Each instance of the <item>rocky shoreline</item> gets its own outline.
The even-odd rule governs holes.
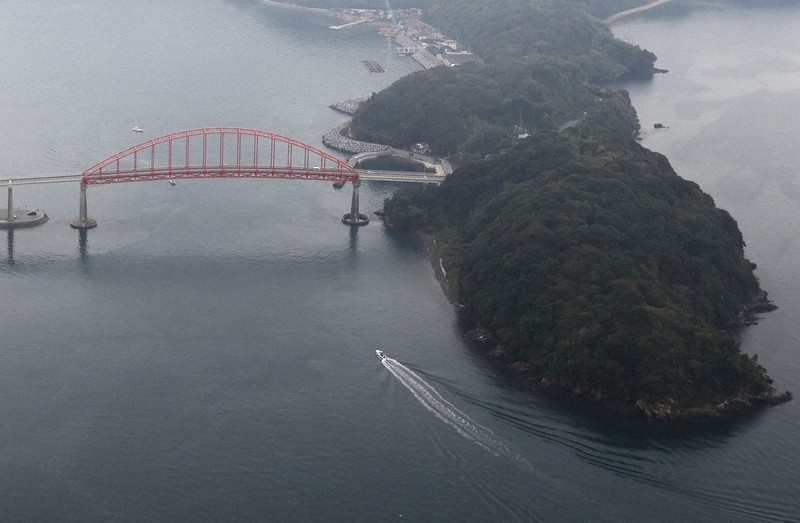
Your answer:
[[[570,382],[562,378],[534,373],[527,362],[516,360],[503,350],[489,334],[478,328],[467,332],[468,336],[486,349],[486,355],[508,371],[521,377],[531,389],[556,392],[599,406],[609,411],[628,416],[642,418],[649,422],[694,421],[710,421],[727,419],[734,415],[766,406],[773,406],[790,401],[793,397],[790,391],[781,392],[773,387],[761,394],[750,394],[743,391],[731,397],[721,397],[718,401],[687,405],[678,403],[671,399],[661,402],[649,402],[644,399],[628,400],[608,397],[601,390],[593,389],[587,386]]]
[[[770,386],[766,392],[759,394],[753,394],[742,391],[732,397],[720,397],[717,401],[694,404],[680,404],[672,399],[661,402],[649,402],[642,398],[627,400],[609,397],[600,390],[556,376],[544,375],[533,371],[530,364],[516,359],[506,352],[489,333],[479,328],[467,331],[467,336],[482,348],[485,355],[508,372],[522,378],[530,389],[566,394],[575,399],[585,401],[615,413],[633,417],[643,418],[649,422],[693,421],[710,421],[727,419],[734,415],[766,406],[774,406],[790,401],[794,396],[788,391],[781,392]]]
[[[434,236],[421,232],[417,232],[425,252],[428,257],[435,274],[436,279],[445,295],[452,304],[461,310],[461,305],[456,302],[449,285],[446,271],[444,267],[439,246]],[[391,227],[390,223],[386,222],[387,227]]]
[[[608,397],[600,390],[569,381],[561,377],[545,375],[533,371],[529,363],[516,359],[507,352],[491,334],[472,323],[463,305],[457,302],[450,289],[439,246],[434,236],[418,232],[421,242],[444,293],[457,309],[465,325],[473,324],[473,328],[466,331],[466,335],[478,346],[486,356],[508,372],[522,379],[529,389],[566,394],[577,400],[585,401],[617,414],[645,419],[650,422],[697,421],[710,421],[727,419],[734,415],[766,406],[774,406],[791,400],[794,396],[788,391],[781,392],[771,386],[762,394],[739,393],[731,397],[720,397],[718,401],[696,404],[679,404],[671,399],[660,403],[650,402],[643,399],[629,400]],[[778,308],[768,300],[767,292],[763,293],[743,311],[740,328],[755,324],[758,319],[755,314],[773,310]]]

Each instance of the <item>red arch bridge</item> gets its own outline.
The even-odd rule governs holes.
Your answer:
[[[359,189],[361,181],[359,172],[347,163],[327,153],[293,139],[260,130],[224,127],[185,130],[145,141],[107,158],[84,171],[80,177],[80,194],[79,217],[69,222],[73,228],[86,229],[95,227],[98,222],[88,216],[86,191],[88,186],[145,181],[215,178],[268,178],[327,181],[352,184],[353,191],[350,212],[343,215],[342,221],[349,225],[366,225],[369,217],[359,213]]]

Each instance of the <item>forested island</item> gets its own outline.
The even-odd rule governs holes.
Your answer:
[[[384,203],[387,222],[397,232],[420,232],[436,238],[451,293],[490,354],[524,375],[537,387],[561,389],[619,411],[644,415],[649,419],[712,418],[792,398],[790,392],[778,393],[755,355],[744,355],[732,334],[771,306],[753,273],[755,266],[744,257],[744,241],[735,220],[696,185],[677,176],[666,158],[638,144],[639,122],[626,92],[607,88],[611,83],[654,75],[656,55],[615,39],[601,20],[617,11],[648,3],[634,0],[505,0],[493,3],[475,0],[426,0],[421,4],[430,22],[469,44],[486,61],[450,68],[440,67],[412,74],[370,97],[353,116],[352,133],[356,138],[404,148],[416,142],[427,142],[435,154],[447,157],[457,168],[440,187],[403,188]]]

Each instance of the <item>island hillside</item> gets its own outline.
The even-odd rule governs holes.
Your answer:
[[[400,191],[385,204],[387,219],[399,230],[423,230],[438,237],[450,288],[471,323],[491,340],[495,355],[528,374],[535,385],[564,388],[624,411],[640,411],[654,418],[712,416],[758,403],[771,403],[780,399],[756,356],[743,355],[728,331],[742,325],[751,307],[763,300],[763,294],[743,253],[743,239],[734,219],[693,183],[676,176],[666,158],[631,141],[617,141],[588,125],[578,133],[540,132],[493,159],[474,162],[457,169],[440,187]]]
[[[437,240],[451,293],[493,356],[527,375],[536,386],[564,389],[621,411],[641,413],[651,419],[718,416],[755,405],[788,400],[790,393],[779,394],[756,357],[743,354],[731,333],[752,319],[753,312],[770,308],[744,252],[744,242],[735,220],[696,185],[677,176],[666,158],[638,145],[639,122],[626,92],[608,89],[609,81],[653,75],[654,54],[616,40],[597,17],[611,14],[600,8],[627,8],[637,3],[552,0],[509,0],[493,3],[469,0],[429,1],[426,6],[429,18],[463,40],[484,57],[485,63],[420,71],[371,96],[354,115],[351,131],[355,137],[402,147],[426,141],[435,153],[448,157],[457,168],[441,186],[404,188],[384,203],[387,222],[396,231],[423,231]]]
[[[655,55],[636,46],[617,40],[606,25],[571,2],[563,0],[507,0],[496,3],[467,0],[441,2],[431,1],[426,17],[438,27],[459,38],[484,59],[484,64],[471,63],[456,67],[440,67],[416,73],[401,79],[384,91],[372,95],[354,115],[351,130],[353,138],[404,148],[421,141],[429,144],[434,154],[450,157],[457,163],[506,148],[517,135],[552,128],[592,108],[594,100],[605,97],[599,86],[629,78],[650,78],[654,72]],[[607,9],[618,6],[621,2],[605,2]],[[628,8],[638,2],[623,2]],[[597,10],[603,2],[592,3]]]

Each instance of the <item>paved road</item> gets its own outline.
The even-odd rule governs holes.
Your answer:
[[[378,181],[408,183],[433,183],[438,184],[445,180],[446,175],[434,173],[398,171],[370,170],[357,170],[362,180],[367,181]]]
[[[79,182],[81,178],[82,174],[78,173],[54,173],[35,177],[21,178],[12,178],[8,179],[4,182],[0,179],[0,186],[4,185],[6,186],[10,185],[12,186],[29,185],[49,183],[56,183]]]
[[[447,175],[443,172],[440,172],[438,168],[436,173],[431,173],[404,171],[368,170],[356,170],[363,180],[378,181],[416,183],[441,183]],[[0,187],[5,186],[18,187],[16,186],[43,184],[57,183],[80,182],[82,174],[74,173],[56,173],[52,174],[24,178],[14,178],[8,179],[4,182],[0,180]]]

